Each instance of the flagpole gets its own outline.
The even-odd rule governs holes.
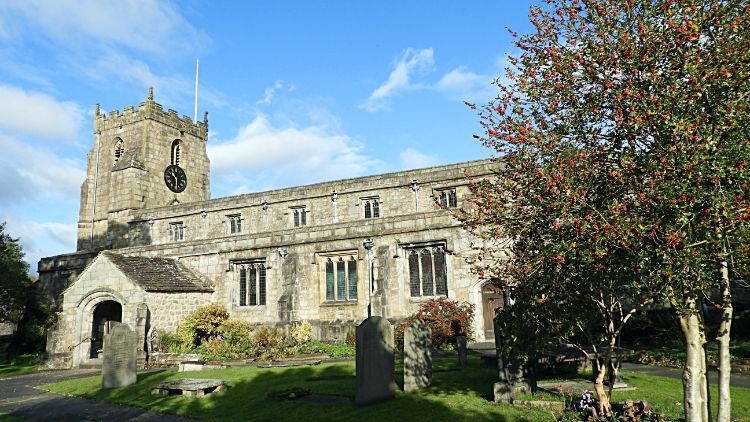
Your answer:
[[[196,74],[195,95],[195,101],[194,122],[198,123],[197,122],[198,100],[198,77],[199,63],[199,59],[196,59]]]

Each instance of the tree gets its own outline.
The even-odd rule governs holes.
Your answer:
[[[730,408],[728,346],[732,314],[729,280],[747,273],[748,253],[747,228],[750,206],[747,192],[749,120],[746,103],[750,85],[750,8],[746,1],[676,0],[627,1],[601,0],[551,0],[549,8],[533,7],[529,13],[537,31],[516,41],[522,57],[509,59],[511,87],[500,86],[499,98],[479,112],[487,134],[480,140],[501,154],[504,163],[495,180],[475,183],[476,213],[465,217],[467,226],[484,239],[485,260],[476,265],[479,273],[524,302],[511,312],[524,314],[527,324],[541,326],[561,337],[592,336],[592,322],[599,321],[609,345],[607,355],[627,317],[648,300],[669,300],[678,313],[688,347],[684,377],[686,421],[708,420],[703,329],[700,310],[701,293],[710,286],[721,287],[723,319],[719,335],[720,365],[719,422],[728,421]],[[508,335],[515,335],[512,324],[503,325],[503,313],[497,319]],[[609,412],[606,398],[597,386],[602,412]],[[604,375],[600,367],[597,385]]]
[[[4,232],[6,223],[1,223],[0,228],[0,322],[13,322],[17,323],[20,319],[28,299],[33,293],[28,275],[28,265],[23,259],[25,255],[20,244],[8,234]]]

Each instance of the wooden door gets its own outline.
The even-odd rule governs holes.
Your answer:
[[[482,290],[482,303],[485,334],[485,340],[494,340],[494,323],[493,321],[496,313],[495,310],[503,307],[504,303],[502,294],[498,293],[494,287],[490,285],[485,285]]]

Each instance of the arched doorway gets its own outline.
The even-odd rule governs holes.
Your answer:
[[[485,341],[495,340],[494,327],[494,318],[496,314],[496,309],[504,307],[504,302],[503,295],[497,292],[496,288],[490,284],[487,284],[482,287],[482,302],[484,326]]]
[[[116,301],[108,300],[100,303],[96,306],[93,312],[91,335],[91,345],[90,358],[98,358],[98,352],[103,348],[103,338],[108,329],[107,323],[113,321],[122,322],[122,305]]]

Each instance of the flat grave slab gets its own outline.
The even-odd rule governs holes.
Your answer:
[[[178,368],[178,372],[195,371],[211,370],[218,369],[226,369],[228,365],[216,364],[211,364],[200,362],[185,362],[179,364]]]
[[[180,395],[186,397],[193,397],[198,398],[215,393],[227,391],[229,380],[213,379],[184,378],[180,379],[156,383],[152,383],[150,386],[152,394],[165,396],[174,395]]]

